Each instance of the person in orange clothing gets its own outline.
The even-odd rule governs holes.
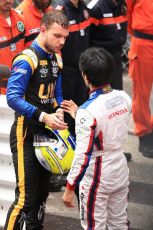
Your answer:
[[[0,3],[0,60],[1,68],[6,68],[6,67],[10,68],[12,63],[13,58],[21,51],[24,49],[24,35],[25,31],[24,26],[23,17],[20,15],[12,8],[14,0],[1,0]],[[6,94],[7,81],[7,77],[3,75],[0,79],[1,94]]]
[[[32,41],[36,38],[40,31],[40,22],[42,17],[44,13],[49,11],[52,10],[51,4],[51,0],[25,0],[15,9],[18,11],[22,14],[24,18],[26,31],[25,36],[25,48],[31,45]]]
[[[133,83],[133,103],[132,107],[133,117],[135,125],[135,133],[139,138],[139,150],[144,156],[153,158],[153,114],[151,114],[150,100],[153,83],[153,10],[152,1],[148,0],[126,0],[127,5],[128,17],[128,31],[131,35],[131,43],[129,53],[129,75],[131,76]]]

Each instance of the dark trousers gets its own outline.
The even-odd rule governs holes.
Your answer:
[[[123,78],[122,61],[121,53],[119,50],[118,52],[114,52],[110,54],[113,56],[114,62],[114,70],[112,74],[112,78],[111,83],[112,88],[115,89],[122,90],[123,88]]]
[[[43,229],[43,221],[44,217],[45,207],[46,200],[48,196],[50,177],[50,173],[41,166],[36,158],[33,145],[33,133],[24,120],[23,116],[18,117],[12,127],[10,135],[10,143],[15,171],[16,177],[16,181],[15,200],[9,209],[5,226],[5,230],[9,229],[10,230],[21,230],[24,222],[26,226],[26,230],[39,230]]]

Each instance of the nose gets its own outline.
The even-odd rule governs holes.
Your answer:
[[[60,39],[60,45],[64,45],[65,41],[65,39],[66,38],[62,37]]]

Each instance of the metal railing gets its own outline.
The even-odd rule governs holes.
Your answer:
[[[129,61],[128,60],[128,53],[130,45],[130,38],[128,34],[126,42],[123,47],[122,58],[122,64],[123,70],[124,72],[128,72]]]

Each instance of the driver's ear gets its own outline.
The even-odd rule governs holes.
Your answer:
[[[40,28],[40,32],[45,33],[46,32],[46,28],[43,24]]]

